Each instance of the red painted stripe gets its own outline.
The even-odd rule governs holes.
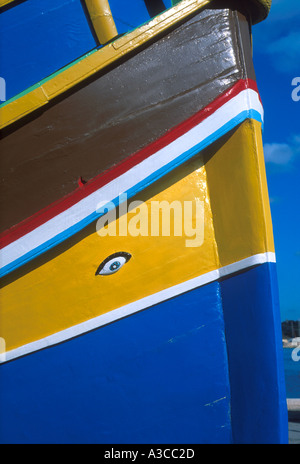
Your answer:
[[[69,194],[16,225],[5,231],[0,234],[0,249],[3,248],[51,219],[69,208],[130,169],[158,151],[171,143],[207,118],[221,107],[227,102],[245,89],[252,89],[258,93],[256,82],[252,80],[248,79],[238,81],[234,86],[203,109],[185,121],[169,131],[163,136],[148,146],[133,154],[116,166],[95,177],[70,194]]]

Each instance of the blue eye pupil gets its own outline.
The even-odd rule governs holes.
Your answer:
[[[111,264],[109,269],[112,271],[113,271],[119,268],[121,264],[119,261],[115,261],[115,262]]]

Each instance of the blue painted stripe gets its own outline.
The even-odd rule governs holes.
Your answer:
[[[230,393],[223,317],[219,283],[213,283],[207,286],[200,288],[64,343],[16,360],[0,366],[1,387],[0,392],[0,443],[6,443],[168,443],[231,443],[230,406]]]
[[[195,146],[181,155],[171,162],[136,184],[135,186],[123,193],[126,194],[129,199],[185,162],[216,141],[231,130],[247,119],[254,119],[263,124],[260,113],[255,110],[245,110],[211,135],[200,142]],[[21,257],[9,264],[1,268],[0,278],[10,273],[41,255],[77,233],[101,217],[104,213],[98,213],[95,211],[79,222]],[[111,201],[115,206],[119,206],[119,196]]]

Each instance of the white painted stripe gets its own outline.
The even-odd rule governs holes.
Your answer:
[[[0,254],[0,267],[3,268],[57,236],[78,223],[96,211],[99,204],[111,201],[132,188],[142,179],[146,178],[176,159],[181,155],[196,146],[202,141],[221,129],[230,121],[246,110],[254,110],[258,112],[263,120],[263,109],[257,92],[251,89],[247,89],[242,91],[199,124],[178,138],[167,146],[159,150],[154,154],[90,195],[35,229],[3,248]]]
[[[2,354],[2,358],[0,362],[6,362],[31,353],[66,341],[103,326],[116,321],[184,293],[222,278],[251,267],[269,262],[276,262],[275,253],[268,252],[266,253],[258,254],[202,275],[177,285],[148,296],[99,316],[46,337]]]

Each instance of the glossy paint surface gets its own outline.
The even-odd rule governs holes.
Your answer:
[[[282,340],[276,268],[275,264],[270,263],[259,266],[221,282],[221,288],[230,374],[231,400],[231,412],[233,432],[233,442],[239,444],[288,444],[288,437],[286,395],[284,375]]]
[[[4,132],[3,183],[5,218],[1,264],[13,266],[1,281],[1,336],[7,351],[0,354],[0,443],[287,443],[287,421],[273,236],[264,164],[261,131],[263,116],[252,65],[249,28],[244,15],[215,5],[169,31],[175,20],[165,12],[165,23],[155,19],[135,36],[126,35],[100,53],[96,52],[4,106],[7,126]],[[94,213],[93,195],[105,192],[116,195],[125,185],[148,221],[132,234],[106,234],[103,225],[99,228],[103,236],[97,235],[95,218],[58,242],[58,237]],[[184,203],[200,201],[200,233],[198,246],[187,246],[187,241],[194,237],[172,233],[164,237],[151,232],[152,204],[163,201]],[[134,210],[126,211],[122,202],[107,226],[119,230],[133,220]],[[149,3],[136,0],[137,22],[146,14],[152,17],[163,7],[160,1]],[[171,215],[170,230],[184,223]],[[131,55],[117,63],[116,55],[131,51]],[[98,180],[103,175],[108,182],[95,191]],[[198,2],[187,1],[189,14]],[[155,38],[148,47],[141,48],[155,33]],[[236,92],[241,82],[248,85]],[[34,111],[46,105],[46,112]],[[108,179],[113,170],[119,176]],[[14,114],[20,122],[13,126]],[[122,173],[123,164],[131,168]],[[49,248],[48,237],[54,240]]]
[[[0,366],[0,379],[3,386],[0,391],[1,423],[1,442],[68,443],[204,443],[214,442],[227,443],[231,441],[230,402],[230,391],[223,318],[219,284],[215,283],[164,303],[68,342]]]
[[[143,201],[149,219],[146,234],[131,235],[127,228],[134,215],[130,212],[116,219],[116,233],[102,237],[97,234],[96,222],[72,240],[55,248],[51,254],[47,254],[3,280],[1,292],[2,312],[2,336],[6,341],[8,351],[40,339],[163,290],[219,268],[258,254],[274,252],[271,220],[267,194],[261,142],[260,124],[255,121],[246,121],[239,129],[202,153],[193,160],[149,188],[146,192],[133,199]],[[171,218],[170,236],[152,236],[151,231],[152,204],[156,201],[180,201],[183,211],[184,201],[191,202],[195,212],[195,199],[202,202],[204,222],[203,236],[204,240],[194,247],[187,247],[183,221],[181,237],[174,234],[174,218]],[[132,259],[115,275],[108,277],[95,276],[96,269],[106,257],[118,251],[124,251],[132,254]],[[125,219],[126,235],[119,234],[120,223]],[[230,169],[230,176],[222,175]],[[21,321],[16,328],[15,320]]]

